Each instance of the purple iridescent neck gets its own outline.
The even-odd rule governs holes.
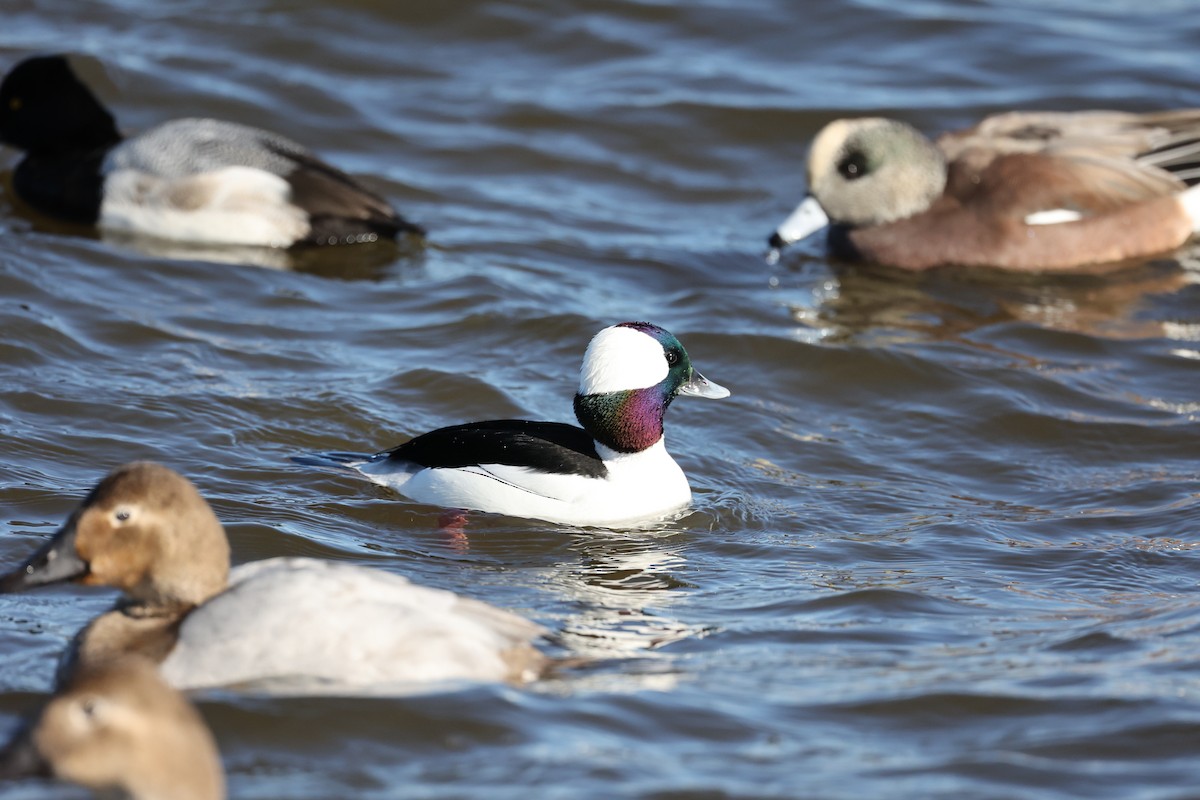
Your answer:
[[[674,395],[665,391],[665,384],[650,387],[607,393],[575,396],[574,405],[576,416],[580,424],[599,443],[615,451],[623,453],[635,453],[649,448],[662,438],[664,414]]]

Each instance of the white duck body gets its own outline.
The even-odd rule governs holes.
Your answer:
[[[684,471],[667,451],[664,438],[637,453],[622,454],[598,444],[595,448],[607,472],[604,477],[546,472],[527,467],[498,464],[485,464],[456,468],[423,468],[408,473],[378,468],[380,462],[365,462],[358,471],[372,481],[394,489],[415,501],[432,505],[481,510],[518,517],[539,519],[559,524],[586,526],[633,526],[651,524],[676,513],[690,504],[692,493]]]

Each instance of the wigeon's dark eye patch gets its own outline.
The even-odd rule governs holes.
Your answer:
[[[867,163],[866,158],[863,153],[856,151],[849,154],[837,163],[837,170],[842,177],[848,180],[854,180],[861,177],[867,173]]]

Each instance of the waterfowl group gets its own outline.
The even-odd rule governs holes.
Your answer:
[[[882,118],[836,119],[814,137],[807,159],[808,195],[769,238],[773,261],[786,246],[823,230],[835,256],[917,271],[946,266],[973,266],[1025,272],[1067,271],[1155,255],[1177,248],[1200,230],[1200,108],[1146,113],[1107,111],[1002,113],[932,141],[906,122]],[[424,231],[402,217],[381,196],[282,135],[232,122],[203,118],[172,119],[131,138],[121,136],[110,113],[77,74],[68,55],[30,57],[14,66],[0,84],[0,142],[26,152],[13,174],[13,190],[25,204],[49,216],[110,231],[198,244],[283,248],[308,244],[348,244]]]
[[[88,623],[63,654],[55,681],[59,692],[28,731],[16,735],[0,760],[0,775],[49,774],[99,789],[120,789],[135,798],[162,798],[157,782],[174,775],[180,783],[173,797],[223,797],[221,772],[212,767],[211,740],[192,709],[174,691],[220,687],[269,693],[404,693],[478,682],[525,683],[539,678],[553,662],[538,646],[550,632],[524,617],[445,590],[422,587],[392,572],[318,559],[276,558],[230,567],[230,543],[214,511],[188,479],[161,464],[135,461],[109,473],[91,490],[52,538],[0,578],[0,595],[64,583],[117,588],[124,594],[114,607]],[[692,497],[686,476],[665,450],[662,417],[679,393],[720,399],[730,393],[696,372],[679,340],[661,327],[641,321],[607,327],[593,338],[585,354],[575,409],[582,428],[560,423],[511,420],[468,424],[434,431],[370,459],[326,454],[301,461],[353,468],[422,502],[584,525],[637,525],[681,509]],[[159,750],[198,751],[190,770],[176,770],[177,756]],[[144,740],[157,725],[171,730],[152,745]],[[82,718],[82,725],[62,721],[68,714]]]
[[[527,683],[543,675],[553,662],[540,647],[550,632],[522,616],[445,590],[423,587],[389,571],[317,559],[276,558],[230,567],[230,544],[213,510],[189,480],[161,464],[135,461],[105,475],[50,540],[0,579],[0,594],[63,583],[117,588],[124,596],[80,632],[59,663],[55,696],[0,754],[0,775],[45,774],[137,798],[221,798],[225,788],[213,737],[180,691],[218,687],[283,693],[395,693],[475,682]],[[1200,228],[1200,109],[1144,114],[1110,112],[1005,114],[931,142],[908,124],[886,119],[837,120],[816,135],[808,157],[809,196],[769,239],[776,251],[828,226],[835,254],[911,270],[948,266],[984,266],[1016,271],[1066,270],[1169,252]],[[398,214],[384,198],[283,135],[207,117],[171,120],[127,139],[64,55],[23,60],[0,82],[0,142],[25,152],[13,173],[12,188],[21,202],[50,217],[109,230],[191,243],[275,248],[357,243],[424,231]],[[651,322],[625,322],[602,329],[586,348],[573,407],[578,424],[513,419],[472,422],[434,430],[376,454],[324,453],[295,457],[302,464],[350,470],[421,503],[578,526],[635,527],[663,520],[689,505],[692,489],[664,444],[664,413],[679,394],[720,399],[730,392],[699,375],[677,337]]]

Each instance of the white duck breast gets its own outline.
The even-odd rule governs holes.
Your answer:
[[[534,678],[541,658],[528,642],[546,633],[543,628],[514,614],[445,591],[416,585],[401,576],[374,569],[312,559],[278,558],[244,564],[231,572],[229,588],[190,613],[181,627],[177,643],[161,665],[161,673],[171,685],[186,689],[253,684],[256,688],[292,691],[335,691],[340,687],[393,692],[455,682],[526,680]]]

